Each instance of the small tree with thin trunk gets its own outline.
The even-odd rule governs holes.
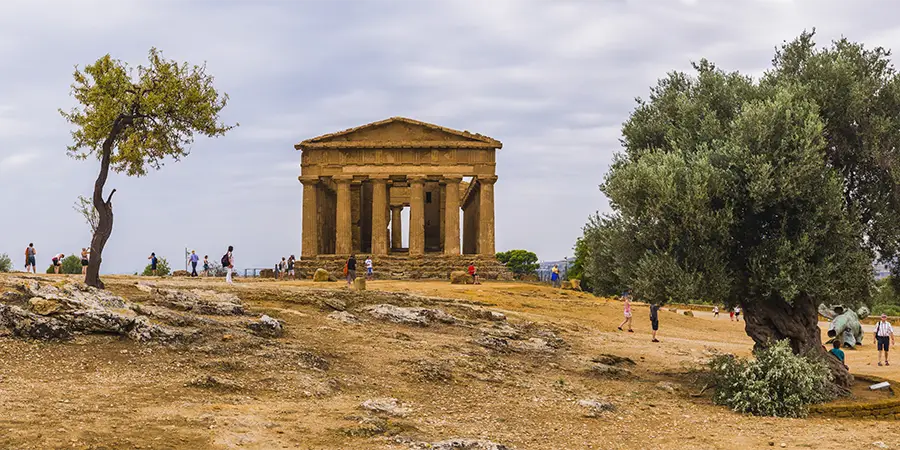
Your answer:
[[[213,85],[213,77],[207,74],[205,67],[165,60],[157,49],[151,47],[148,66],[139,65],[135,70],[107,54],[82,70],[76,68],[71,92],[79,104],[69,112],[60,110],[61,115],[74,126],[72,136],[74,141],[67,153],[75,159],[97,158],[100,162],[100,170],[94,186],[92,201],[99,217],[92,237],[90,261],[85,281],[89,286],[104,288],[99,276],[103,249],[112,232],[113,221],[112,198],[115,188],[104,199],[104,189],[110,169],[138,177],[146,175],[148,168],[159,169],[168,156],[177,161],[187,155],[195,134],[211,137],[222,136],[234,126],[222,124],[218,115],[229,99],[226,94],[220,95]]]

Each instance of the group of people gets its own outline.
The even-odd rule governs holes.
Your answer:
[[[280,261],[275,264],[274,273],[276,279],[283,279],[287,276],[294,277],[295,275],[295,265],[296,259],[293,254],[288,258],[282,257]]]
[[[736,306],[729,311],[730,317],[730,321],[735,321],[740,322],[740,315],[742,311],[739,306]],[[714,318],[718,318],[720,311],[718,306],[713,306],[712,311]]]
[[[29,243],[24,252],[25,260],[25,269],[26,273],[32,273],[37,274],[36,258],[37,252],[34,243]],[[60,253],[54,255],[51,259],[51,266],[53,269],[55,274],[59,274],[62,263],[66,256],[65,254]],[[89,261],[90,249],[86,248],[82,248],[81,255],[82,274],[86,274]]]
[[[355,255],[351,254],[344,266],[343,272],[347,280],[348,287],[352,287],[352,282],[356,279],[357,263]],[[370,280],[374,279],[374,265],[370,255],[364,261],[364,266],[366,271],[365,276],[366,280]]]
[[[631,302],[632,296],[630,291],[626,291],[622,296],[624,303],[624,320],[618,327],[618,331],[626,331],[622,329],[626,324],[628,327],[627,332],[633,333],[634,331],[632,327],[632,306]],[[660,305],[656,304],[651,304],[649,318],[650,318],[652,335],[651,336],[651,342],[658,343],[657,334],[659,327],[659,316],[658,314]]]

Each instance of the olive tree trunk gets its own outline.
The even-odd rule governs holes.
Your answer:
[[[114,123],[113,127],[102,146],[101,164],[100,171],[96,180],[93,193],[93,204],[98,213],[98,223],[92,237],[89,263],[85,278],[85,284],[96,288],[103,289],[104,285],[100,278],[100,267],[102,260],[102,252],[112,232],[113,220],[113,213],[111,200],[115,190],[114,188],[108,198],[104,200],[103,191],[108,178],[112,148],[116,138],[125,125],[124,119],[120,116]]]
[[[801,295],[791,305],[777,297],[745,304],[745,331],[754,340],[756,349],[766,348],[771,342],[788,339],[794,353],[822,359],[833,374],[835,385],[844,390],[848,389],[852,383],[853,377],[841,362],[828,354],[821,341],[821,332],[818,325],[818,313],[816,301],[806,295]]]

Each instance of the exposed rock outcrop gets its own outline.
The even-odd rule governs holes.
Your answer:
[[[427,326],[434,323],[441,323],[452,324],[460,321],[457,318],[439,309],[431,309],[419,307],[401,307],[389,304],[379,304],[364,308],[369,314],[378,319],[403,324],[421,326]]]

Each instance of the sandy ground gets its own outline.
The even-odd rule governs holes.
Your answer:
[[[646,307],[635,307],[635,334],[615,331],[622,317],[621,303],[540,286],[512,283],[487,283],[477,286],[456,286],[441,282],[370,282],[369,290],[404,292],[451,299],[505,313],[512,325],[552,330],[567,343],[564,349],[548,353],[497,353],[475,344],[475,329],[452,325],[417,327],[381,322],[354,310],[366,322],[350,325],[325,318],[332,311],[313,300],[326,289],[341,289],[341,283],[318,285],[308,282],[242,282],[231,288],[216,280],[165,280],[156,281],[175,287],[207,287],[235,292],[256,315],[266,313],[285,322],[286,336],[262,342],[236,342],[223,335],[203,344],[174,347],[138,343],[111,336],[83,336],[66,343],[32,342],[0,336],[0,449],[115,449],[126,448],[157,449],[409,449],[413,443],[455,438],[487,439],[518,449],[719,449],[769,448],[872,449],[875,440],[900,449],[900,428],[893,422],[846,420],[757,418],[739,415],[712,404],[707,396],[691,397],[700,387],[693,371],[710,350],[747,355],[752,345],[741,324],[700,315],[693,317],[662,310],[659,344],[651,344]],[[589,372],[592,356],[609,353],[635,360],[632,377],[601,378]],[[873,345],[846,353],[852,371],[900,380],[899,366],[877,367]],[[364,400],[382,397],[399,398],[411,411],[403,417],[375,417],[358,407]],[[592,418],[576,403],[583,398],[613,402],[617,409]],[[138,302],[132,277],[107,277],[110,290]],[[662,381],[678,388],[674,393],[657,388]],[[9,278],[0,276],[0,292]]]

